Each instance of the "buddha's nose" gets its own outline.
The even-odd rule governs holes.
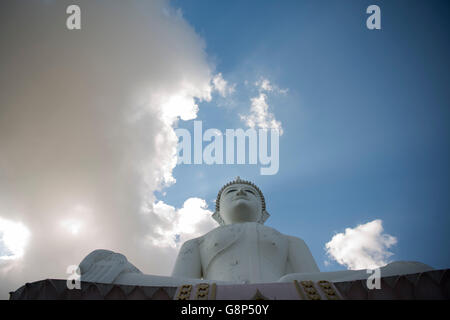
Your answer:
[[[237,193],[235,194],[238,195],[246,195],[245,191],[241,188],[239,188]]]

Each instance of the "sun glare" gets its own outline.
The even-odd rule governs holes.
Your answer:
[[[82,224],[80,221],[73,219],[70,219],[62,221],[61,225],[69,232],[73,235],[77,235],[79,232],[81,228]]]
[[[19,258],[24,254],[30,235],[28,228],[24,225],[22,223],[0,218],[0,259],[7,260],[11,260]]]

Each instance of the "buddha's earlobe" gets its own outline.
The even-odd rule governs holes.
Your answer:
[[[213,215],[212,216],[212,217],[218,224],[222,226],[226,224],[225,223],[221,216],[220,217],[220,213],[217,211],[215,211]]]
[[[270,214],[265,210],[263,210],[260,218],[258,222],[262,224],[264,224],[266,220],[270,217]]]

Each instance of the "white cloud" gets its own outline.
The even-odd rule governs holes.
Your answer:
[[[172,206],[166,204],[162,201],[158,201],[154,206],[153,211],[159,218],[165,221],[157,231],[157,236],[152,237],[151,241],[153,245],[160,247],[169,247],[176,248],[178,247],[187,240],[200,236],[218,226],[216,222],[211,217],[213,212],[207,209],[207,205],[205,200],[198,198],[189,198],[184,203],[182,208],[176,209]]]
[[[229,85],[227,81],[223,79],[223,77],[221,73],[219,73],[213,77],[212,81],[214,89],[219,92],[219,94],[223,97],[225,97],[231,94],[235,91],[235,84],[231,85]]]
[[[383,234],[382,220],[378,219],[358,226],[354,228],[346,228],[344,233],[338,233],[325,245],[326,251],[330,258],[345,266],[350,270],[367,269],[372,269],[386,265],[388,262],[388,258],[393,254],[386,249],[397,243],[397,239],[391,235]]]
[[[29,240],[30,234],[28,228],[21,223],[5,219],[0,217],[0,264],[6,260],[14,260],[22,257],[24,253]]]
[[[255,82],[255,86],[259,87],[260,91],[273,91],[274,87],[273,87],[268,79],[265,79],[263,78]]]
[[[2,20],[0,62],[2,66],[0,78],[0,216],[2,220],[21,221],[33,238],[22,251],[14,247],[3,234],[0,252],[11,249],[23,254],[20,266],[0,265],[0,298],[8,298],[7,293],[28,282],[49,278],[65,278],[66,266],[79,263],[91,250],[102,248],[122,252],[143,272],[169,275],[177,253],[172,246],[153,246],[149,239],[161,239],[161,234],[177,232],[183,237],[196,235],[195,227],[203,228],[204,224],[199,220],[193,225],[182,216],[198,217],[192,211],[208,210],[198,202],[187,202],[182,210],[167,209],[167,218],[157,213],[166,207],[156,204],[157,212],[152,212],[156,200],[154,192],[175,182],[172,171],[176,164],[177,139],[173,127],[179,119],[196,119],[199,101],[212,99],[211,70],[204,51],[205,43],[166,1],[151,1],[117,2],[78,1],[85,19],[81,31],[67,31],[64,23],[58,27],[65,10],[65,3],[22,2],[1,6],[9,16]],[[81,202],[89,211],[75,210]],[[170,217],[178,221],[175,230]],[[150,212],[143,212],[142,208],[150,208]]]
[[[267,92],[273,92],[271,91],[281,92],[278,88],[270,83],[268,79],[261,79],[255,83],[259,90],[259,95],[250,99],[251,102],[250,113],[246,115],[240,115],[241,120],[245,122],[247,126],[251,128],[272,129],[278,130],[280,137],[283,133],[282,125],[280,121],[276,120],[275,115],[269,111],[268,98]]]
[[[268,79],[264,78],[260,78],[259,80],[255,82],[255,86],[258,88],[259,92],[271,92],[279,94],[287,94],[288,90],[289,89],[281,89],[276,85],[270,82]]]

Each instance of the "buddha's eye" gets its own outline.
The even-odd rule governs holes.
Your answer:
[[[250,193],[256,196],[255,192],[249,189],[246,189],[245,191]]]
[[[227,194],[231,192],[236,191],[236,189],[230,189],[228,190],[227,190],[225,194]]]

